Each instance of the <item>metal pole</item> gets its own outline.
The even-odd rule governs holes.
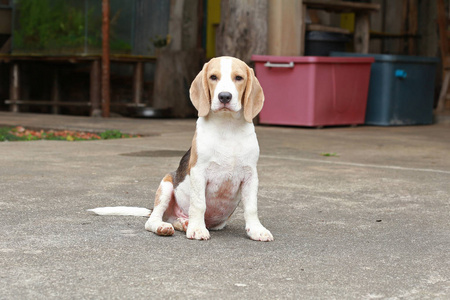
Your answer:
[[[110,4],[109,0],[102,0],[102,63],[102,116],[106,118],[110,117],[110,58],[109,35],[110,30],[109,27]]]

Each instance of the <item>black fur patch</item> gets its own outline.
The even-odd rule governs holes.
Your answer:
[[[184,155],[180,161],[179,167],[178,168],[175,172],[171,173],[172,176],[174,180],[173,185],[175,189],[185,178],[188,173],[190,157],[191,153],[191,147]]]

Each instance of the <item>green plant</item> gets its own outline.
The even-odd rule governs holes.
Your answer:
[[[171,40],[171,36],[169,35],[168,35],[165,37],[161,37],[160,35],[156,35],[155,37],[150,39],[155,48],[162,48],[170,44]]]
[[[118,130],[108,130],[99,134],[102,139],[115,139],[120,138],[122,137],[122,133]]]
[[[328,157],[338,157],[337,153],[328,153],[324,152],[320,154],[323,156]]]
[[[62,0],[16,0],[14,2],[18,12],[17,22],[18,26],[14,31],[14,48],[19,51],[30,52],[48,52],[52,53],[59,52],[72,52],[83,51],[85,44],[93,48],[101,48],[101,11],[96,11],[94,6],[89,6],[86,12],[84,6]],[[110,46],[112,50],[118,50],[122,52],[130,52],[132,48],[130,44],[118,38],[116,34],[118,24],[117,20],[120,14],[118,10],[111,19],[111,24],[110,31],[111,39]],[[86,29],[86,23],[89,25]]]
[[[33,130],[27,129],[21,126],[15,127],[0,127],[0,141],[20,141],[45,140],[54,140],[77,141],[89,140],[110,139],[114,139],[136,137],[140,137],[135,135],[130,135],[124,134],[118,130],[108,130],[104,132],[98,134],[94,133],[64,130],[57,131],[53,130]]]

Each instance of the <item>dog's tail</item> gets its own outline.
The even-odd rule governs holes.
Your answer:
[[[136,216],[149,217],[152,211],[146,208],[138,207],[117,206],[115,207],[100,207],[92,209],[88,209],[87,211],[89,211],[93,212],[98,215],[113,215],[132,216]]]

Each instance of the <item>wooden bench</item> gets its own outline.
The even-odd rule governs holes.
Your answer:
[[[101,106],[101,98],[100,94],[101,86],[100,70],[101,62],[101,55],[55,55],[25,54],[0,54],[0,63],[8,63],[12,64],[11,68],[10,83],[10,94],[9,99],[5,100],[5,103],[10,105],[10,111],[15,112],[19,112],[19,105],[39,105],[52,106],[52,113],[58,114],[60,106],[89,106],[92,114],[99,113]],[[51,99],[47,100],[24,100],[20,99],[20,64],[25,62],[43,62],[51,64],[70,63],[68,64],[86,63],[90,63],[90,97],[89,101],[71,102],[61,101],[59,87],[59,75],[56,67],[52,83]],[[143,65],[148,62],[152,63],[156,62],[156,58],[148,56],[128,55],[111,55],[109,60],[113,63],[125,63],[134,65],[133,84],[133,99],[132,103],[111,103],[111,105],[122,105],[138,107],[146,105],[142,103],[143,79]]]

